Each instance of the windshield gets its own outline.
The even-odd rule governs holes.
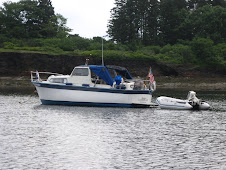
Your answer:
[[[88,68],[75,68],[72,73],[72,76],[88,76],[89,72],[88,74]]]

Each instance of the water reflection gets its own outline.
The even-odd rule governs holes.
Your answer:
[[[213,92],[197,93],[200,98],[208,100],[214,109],[207,111],[186,111],[162,110],[158,108],[146,109],[113,108],[95,107],[52,106],[46,106],[41,104],[37,96],[25,95],[0,95],[0,163],[1,169],[224,169],[226,161],[225,149],[226,143],[225,139],[226,131],[226,118],[225,93],[216,94]],[[175,97],[186,97],[185,93],[174,93]]]
[[[14,94],[19,95],[36,95],[35,90],[35,88],[33,87],[14,87],[9,86],[7,87],[0,87],[0,94],[4,95],[8,95],[12,94],[16,95]]]

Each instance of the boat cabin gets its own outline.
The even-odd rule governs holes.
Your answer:
[[[93,84],[91,80],[91,72],[89,68],[90,67],[83,67],[77,66],[79,67],[75,67],[72,72],[69,78],[68,77],[68,82],[79,86],[93,86]]]
[[[68,85],[83,86],[91,87],[110,88],[122,88],[130,90],[132,90],[134,86],[134,82],[131,76],[128,71],[124,67],[114,66],[91,65],[90,65],[81,65],[83,66],[79,66],[75,67],[70,75],[54,75],[50,76],[47,80],[47,82],[54,83],[60,83]]]

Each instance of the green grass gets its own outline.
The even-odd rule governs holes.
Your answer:
[[[24,48],[20,48],[8,49],[0,48],[0,52],[9,52],[16,53],[14,52],[19,53],[38,53],[42,54],[55,55],[74,55],[74,53],[70,51],[62,51],[46,50],[37,50],[31,49],[29,50]]]

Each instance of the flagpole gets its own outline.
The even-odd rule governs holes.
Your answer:
[[[150,66],[149,71],[146,78],[144,86],[145,85],[146,87],[146,83],[148,79],[151,67]]]
[[[149,70],[146,80],[148,80],[151,69],[151,68],[150,66]]]
[[[103,52],[103,36],[102,39],[102,64],[104,67],[104,65]]]

